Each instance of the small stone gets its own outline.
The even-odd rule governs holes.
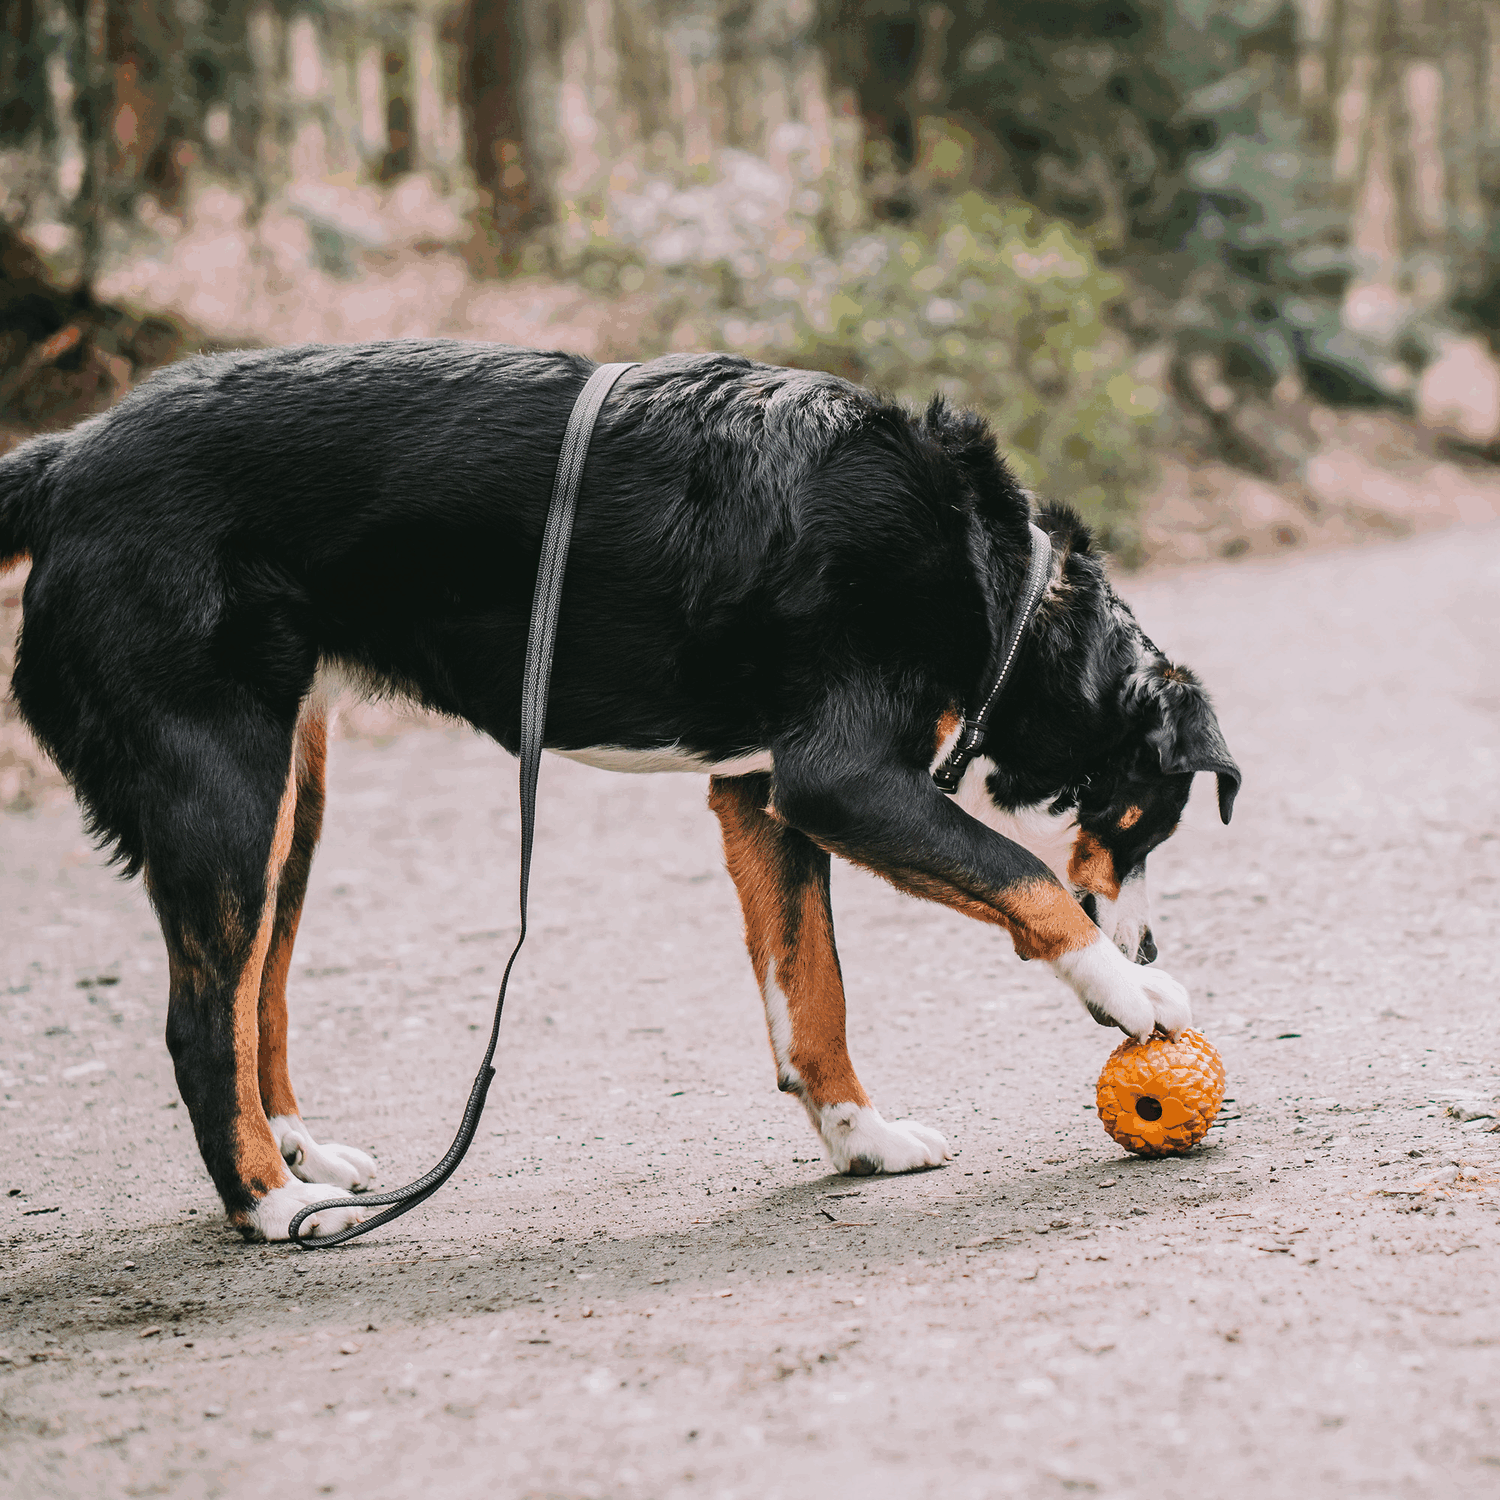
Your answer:
[[[1463,1100],[1449,1104],[1446,1109],[1447,1115],[1462,1122],[1496,1119],[1496,1107],[1483,1101]]]
[[[352,1341],[343,1343],[339,1347],[339,1352],[344,1355],[353,1355],[360,1352],[360,1345]]]
[[[207,1418],[217,1418],[225,1415],[225,1407],[218,1405],[212,1405],[204,1408],[204,1416]]]
[[[138,1335],[139,1338],[143,1339],[158,1335],[163,1331],[160,1325],[151,1325],[141,1330]]]

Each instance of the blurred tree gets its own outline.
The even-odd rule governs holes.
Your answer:
[[[1454,309],[1494,336],[1500,292],[1500,0],[935,0],[0,0],[0,232],[39,218],[74,228],[70,245],[48,243],[47,262],[85,301],[109,242],[126,244],[142,192],[173,208],[196,161],[247,189],[250,217],[293,180],[352,173],[383,183],[420,169],[450,189],[458,165],[481,192],[480,224],[492,249],[475,263],[499,270],[536,262],[536,246],[577,269],[619,240],[628,221],[715,204],[716,228],[688,235],[733,299],[733,233],[770,238],[759,250],[790,263],[841,249],[876,223],[924,223],[965,191],[1029,203],[1076,228],[1127,288],[1111,312],[1141,350],[1153,347],[1183,410],[1235,460],[1274,473],[1297,459],[1263,413],[1300,388],[1343,402],[1398,399],[1414,331]],[[708,191],[729,181],[754,186],[755,204]]]
[[[461,33],[460,96],[464,109],[465,144],[469,165],[481,190],[487,195],[488,226],[500,252],[502,264],[513,264],[522,234],[537,224],[544,201],[528,142],[523,94],[527,55],[527,33],[522,14],[523,0],[467,0],[462,12]]]
[[[892,219],[909,216],[922,196],[964,184],[1024,200],[1085,230],[1106,263],[1128,271],[1137,293],[1121,307],[1138,342],[1169,341],[1171,383],[1177,395],[1235,460],[1271,472],[1282,460],[1234,420],[1242,391],[1264,394],[1296,375],[1343,397],[1379,393],[1386,362],[1347,334],[1340,320],[1340,301],[1352,267],[1343,249],[1348,217],[1329,206],[1327,91],[1317,92],[1322,55],[1314,44],[1308,67],[1299,52],[1294,8],[1280,0],[1051,0],[1035,5],[878,0],[873,4],[836,3],[830,11],[831,50],[853,69],[870,135],[886,137],[871,171],[877,210]],[[1315,103],[1312,121],[1299,118],[1296,102],[1304,75]],[[862,31],[863,46],[849,45],[849,29]]]

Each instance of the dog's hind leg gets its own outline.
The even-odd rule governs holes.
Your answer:
[[[289,1171],[263,1108],[261,1090],[260,1011],[263,976],[278,916],[277,890],[294,844],[298,799],[291,727],[268,723],[262,713],[250,709],[209,723],[181,720],[174,726],[170,759],[158,763],[154,794],[146,811],[145,866],[149,892],[161,922],[169,957],[170,988],[167,1041],[202,1155],[232,1222],[247,1238],[286,1239],[290,1220],[301,1208],[338,1195],[337,1188],[298,1182]],[[365,1217],[361,1210],[328,1209],[304,1222],[303,1233],[328,1234]]]
[[[298,723],[294,749],[295,801],[290,846],[277,886],[276,909],[260,986],[258,1010],[258,1070],[261,1102],[279,1149],[291,1172],[303,1182],[328,1184],[346,1192],[366,1190],[374,1180],[375,1164],[366,1153],[350,1146],[317,1142],[302,1119],[289,1074],[287,1054],[288,1017],[286,991],[291,960],[312,861],[321,828],[325,796],[326,718],[322,704],[308,703]]]
[[[939,1165],[950,1154],[941,1134],[911,1121],[886,1122],[871,1104],[848,1055],[845,1031],[845,998],[834,938],[830,898],[830,858],[815,842],[768,814],[769,776],[759,773],[741,777],[711,779],[709,801],[722,826],[727,864],[741,900],[751,961],[763,995],[780,1088],[799,1096],[839,1171],[856,1175],[907,1171]]]

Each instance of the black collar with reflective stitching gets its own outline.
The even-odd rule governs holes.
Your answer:
[[[1042,598],[1051,571],[1052,551],[1050,536],[1033,523],[1030,527],[1031,537],[1030,565],[1022,598],[1002,647],[994,681],[976,714],[965,717],[958,737],[945,759],[931,774],[940,791],[950,795],[956,792],[966,770],[983,742],[988,724],[1017,658],[1020,644]]]

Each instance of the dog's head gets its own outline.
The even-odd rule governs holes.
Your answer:
[[[1192,672],[1169,661],[1142,632],[1128,606],[1113,592],[1083,525],[1068,511],[1051,508],[1039,517],[1061,558],[1029,644],[981,754],[959,789],[959,800],[971,813],[1038,855],[1077,896],[1087,912],[1126,956],[1146,965],[1156,959],[1146,889],[1146,857],[1175,831],[1187,803],[1196,772],[1215,774],[1220,816],[1227,825],[1241,781],[1206,692]]]
[[[1157,656],[1123,684],[1119,706],[1127,731],[1122,739],[1077,788],[1067,878],[1087,912],[1127,956],[1141,963],[1152,963],[1157,952],[1150,925],[1146,880],[1146,857],[1175,831],[1189,798],[1194,775],[1201,771],[1215,774],[1220,818],[1227,825],[1241,780],[1206,693],[1188,670]]]

